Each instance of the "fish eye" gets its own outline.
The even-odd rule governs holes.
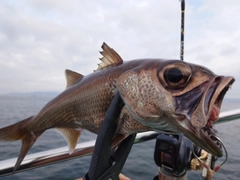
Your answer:
[[[163,87],[168,90],[173,92],[177,92],[185,88],[190,81],[192,77],[192,70],[191,65],[188,64],[184,62],[182,62],[178,60],[172,60],[167,61],[162,62],[164,63],[159,64],[157,71],[158,75],[158,79]]]
[[[165,69],[163,73],[163,77],[165,81],[166,84],[165,85],[166,88],[171,89],[177,90],[183,88],[188,82],[191,75],[191,73],[190,69],[187,68],[187,66],[183,67],[184,66],[177,66],[179,67],[173,66]]]
[[[178,68],[174,68],[176,67],[172,68],[168,70],[167,69],[164,73],[164,77],[168,82],[177,83],[181,81],[183,77],[184,76],[182,71]]]

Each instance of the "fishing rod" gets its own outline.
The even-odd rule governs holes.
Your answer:
[[[185,0],[180,0],[181,4],[181,30],[180,39],[181,37],[180,44],[180,60],[182,60],[183,62],[184,58],[184,24],[185,20],[184,22],[185,10]]]

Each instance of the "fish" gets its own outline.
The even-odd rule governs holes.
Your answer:
[[[0,141],[13,141],[22,140],[22,145],[21,150],[15,165],[14,171],[18,168],[29,150],[35,142],[46,130],[54,128],[66,139],[69,149],[69,153],[73,152],[83,129],[98,134],[99,130],[112,100],[116,92],[118,91],[124,103],[123,107],[117,121],[117,128],[112,143],[117,144],[131,134],[148,131],[154,131],[172,134],[181,133],[190,139],[197,145],[216,156],[221,157],[223,153],[221,145],[215,138],[214,123],[218,120],[221,106],[224,96],[235,80],[232,76],[218,76],[210,70],[205,67],[177,60],[153,58],[139,59],[123,61],[119,54],[105,43],[102,43],[102,57],[97,69],[93,72],[85,76],[69,69],[65,70],[67,84],[65,90],[46,104],[37,114],[11,125],[4,127],[0,129]]]

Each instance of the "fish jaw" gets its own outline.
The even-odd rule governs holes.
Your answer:
[[[195,143],[204,149],[216,156],[221,157],[222,155],[222,148],[220,143],[214,137],[216,136],[215,131],[213,128],[214,123],[219,119],[219,115],[222,102],[225,94],[234,82],[234,78],[230,77],[216,76],[212,81],[202,83],[199,87],[194,89],[186,94],[176,97],[177,105],[175,116],[178,124],[176,125],[180,131],[184,132],[185,135]],[[184,96],[191,100],[192,104],[190,103],[183,107],[185,108],[178,106],[184,98]]]

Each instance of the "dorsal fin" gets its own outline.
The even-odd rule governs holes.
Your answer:
[[[66,69],[65,72],[67,83],[67,87],[71,86],[77,82],[82,81],[80,80],[84,77],[83,75],[76,72],[72,71],[68,69]]]
[[[123,60],[122,59],[115,50],[111,48],[104,42],[102,46],[101,46],[103,50],[103,51],[99,52],[103,55],[103,57],[99,59],[102,61],[98,66],[97,70],[99,70],[111,67],[117,66],[123,63]]]

